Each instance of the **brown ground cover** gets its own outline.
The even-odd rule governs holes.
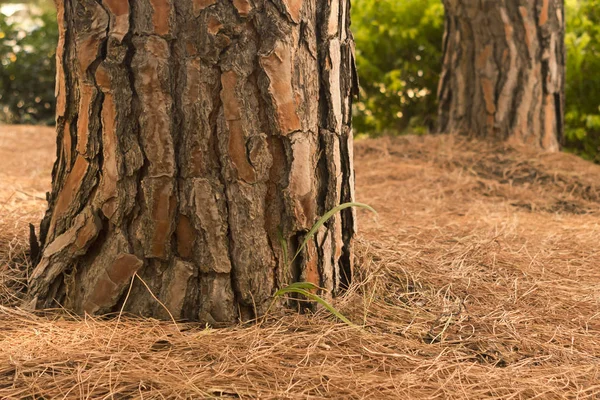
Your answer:
[[[600,398],[600,168],[568,154],[542,154],[449,136],[409,137],[360,141],[356,144],[357,198],[380,211],[377,219],[362,211],[357,248],[358,283],[335,305],[362,329],[337,323],[323,310],[314,315],[277,315],[259,324],[220,330],[152,320],[79,318],[60,312],[35,315],[15,308],[27,274],[28,222],[38,223],[45,209],[44,199],[55,154],[53,131],[48,128],[0,126],[0,398],[259,398],[263,399],[352,398],[392,399],[413,398],[517,399],[522,398]]]

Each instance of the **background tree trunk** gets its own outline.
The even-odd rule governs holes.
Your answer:
[[[355,89],[353,42],[349,27],[349,0],[57,0],[60,37],[58,49],[57,104],[58,159],[53,170],[53,185],[40,236],[42,256],[30,279],[30,298],[34,307],[45,308],[59,304],[78,313],[100,314],[120,310],[133,280],[125,311],[165,319],[169,313],[150,295],[150,290],[175,317],[220,324],[251,318],[264,311],[275,289],[293,281],[309,281],[337,293],[350,279],[352,268],[352,240],[355,230],[355,213],[349,209],[323,226],[296,263],[287,269],[282,241],[292,255],[305,234],[325,211],[354,198],[352,157],[351,98]]]
[[[507,139],[552,151],[558,150],[563,132],[565,56],[564,39],[564,4],[562,0],[484,0],[480,1],[462,0],[444,0],[446,12],[443,70],[439,87],[439,126],[441,132],[459,132],[477,136]]]

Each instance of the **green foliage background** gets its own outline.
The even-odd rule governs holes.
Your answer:
[[[444,12],[441,0],[353,0],[352,6],[354,35],[356,40],[357,62],[361,83],[360,100],[355,103],[354,126],[357,134],[370,136],[426,133],[435,127],[437,110],[436,92],[441,67]],[[33,16],[36,29],[26,30],[0,13],[0,122],[17,123],[52,123],[54,119],[54,53],[58,35],[55,17],[47,8],[41,15]],[[568,51],[567,64],[565,149],[600,164],[600,0],[566,0],[567,27],[566,44]]]
[[[374,136],[388,134],[411,133],[424,133],[435,125],[436,115],[436,93],[442,62],[442,41],[444,26],[444,9],[440,0],[353,0],[352,5],[353,18],[352,26],[356,42],[356,54],[358,70],[361,82],[360,101],[356,103],[354,125],[356,133]]]
[[[55,71],[55,53],[58,35],[55,13],[46,11],[32,17],[28,27],[14,21],[0,13],[0,122],[20,124],[25,123],[53,124],[54,120],[55,97],[54,93]]]
[[[565,121],[566,125],[565,140],[566,150],[580,155],[587,159],[600,163],[600,0],[566,0],[567,30],[565,41],[568,50],[566,86],[566,110]]]
[[[384,134],[425,133],[435,125],[437,84],[441,68],[444,11],[440,0],[353,0],[353,28],[356,40],[358,69],[361,80],[361,99],[355,106],[355,129],[357,133],[373,136]],[[565,0],[567,24],[566,41],[567,52],[565,149],[600,164],[600,0]]]

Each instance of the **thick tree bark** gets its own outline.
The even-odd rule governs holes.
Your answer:
[[[476,136],[504,139],[552,151],[558,151],[563,131],[565,55],[564,40],[564,0],[444,0],[446,12],[443,70],[439,87],[439,127],[441,132],[458,132]]]
[[[49,207],[41,227],[42,258],[31,275],[29,296],[33,306],[43,308],[61,305],[78,313],[101,314],[120,310],[160,318],[173,317],[215,323],[229,323],[263,314],[275,289],[295,281],[309,281],[336,293],[348,283],[352,272],[352,240],[355,230],[355,214],[350,209],[335,217],[315,235],[298,261],[288,268],[283,247],[292,255],[318,217],[338,204],[354,200],[350,101],[355,89],[353,42],[349,27],[349,0],[63,0],[58,0],[59,26],[57,105],[58,159],[54,168]]]

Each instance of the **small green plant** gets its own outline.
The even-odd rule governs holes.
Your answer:
[[[328,302],[321,297],[311,292],[318,290],[326,290],[315,285],[309,282],[295,282],[278,290],[273,297],[273,302],[277,299],[291,293],[301,295],[320,304],[324,307],[332,314],[343,322],[353,327],[357,325],[353,323]],[[289,269],[290,265],[294,262],[319,229],[322,226],[337,213],[349,208],[353,207],[366,209],[376,214],[376,210],[370,206],[362,203],[352,202],[342,204],[329,211],[317,221],[306,235],[301,245],[291,260],[288,260],[288,255],[287,246],[282,234],[280,232],[280,242],[286,262],[286,269]]]
[[[326,290],[308,282],[296,282],[278,290],[274,295],[274,298],[278,298],[290,293],[299,294],[304,296],[310,300],[319,303],[324,307],[332,314],[342,321],[350,326],[357,326],[353,323],[328,302],[321,297],[311,292],[313,290]]]

